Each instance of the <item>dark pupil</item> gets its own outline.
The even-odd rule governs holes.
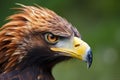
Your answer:
[[[51,34],[50,33],[50,38],[53,39],[55,38],[55,36]]]

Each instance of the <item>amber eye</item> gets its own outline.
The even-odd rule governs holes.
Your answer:
[[[46,33],[45,35],[45,39],[48,43],[53,44],[57,43],[59,41],[59,37],[54,35],[51,33]]]

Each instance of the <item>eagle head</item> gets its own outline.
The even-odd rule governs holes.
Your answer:
[[[0,72],[6,72],[10,71],[14,69],[23,69],[30,66],[40,66],[47,67],[49,68],[53,66],[57,63],[62,61],[67,60],[71,58],[76,58],[83,61],[87,62],[89,68],[91,66],[92,60],[92,54],[91,49],[87,43],[82,40],[80,35],[77,29],[71,25],[68,21],[59,16],[54,12],[48,9],[40,7],[41,6],[28,6],[20,4],[18,4],[22,7],[18,8],[14,8],[18,10],[18,13],[14,14],[7,18],[11,20],[0,28]]]

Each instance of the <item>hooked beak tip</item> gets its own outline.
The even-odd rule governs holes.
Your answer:
[[[93,59],[91,58],[93,57],[92,52],[90,49],[87,53],[86,60],[87,64],[87,68],[90,68],[92,64]]]

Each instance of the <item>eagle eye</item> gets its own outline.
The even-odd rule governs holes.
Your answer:
[[[57,36],[51,33],[46,33],[44,36],[46,41],[51,44],[56,44],[59,40],[59,36]]]

